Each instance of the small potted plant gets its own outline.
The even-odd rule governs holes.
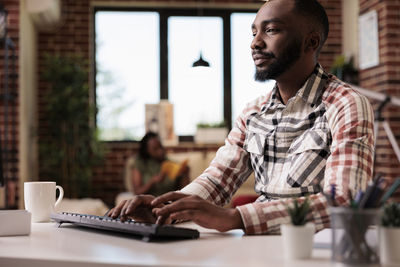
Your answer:
[[[203,144],[218,144],[223,143],[228,134],[228,130],[225,121],[218,123],[198,123],[197,126],[197,130],[194,139],[196,143]]]
[[[310,202],[308,198],[304,198],[306,199],[301,203],[296,199],[293,201],[293,205],[287,207],[287,211],[289,215],[291,220],[291,224],[281,224],[281,230],[285,252],[286,258],[291,259],[301,259],[310,258],[312,250],[313,244],[313,239],[315,231],[315,227],[313,223],[307,221],[307,217],[311,210]]]
[[[385,205],[383,209],[380,231],[380,259],[382,264],[387,264],[400,265],[400,228],[400,203],[393,202]]]

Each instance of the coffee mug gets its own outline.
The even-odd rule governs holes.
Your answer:
[[[55,207],[58,206],[62,199],[64,194],[63,187],[56,185],[56,182],[24,182],[24,197],[25,209],[32,213],[32,222],[46,222],[50,221],[50,214],[55,212]],[[56,192],[57,188],[59,191],[59,196],[56,202]]]

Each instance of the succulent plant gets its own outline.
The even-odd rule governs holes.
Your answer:
[[[301,203],[299,203],[298,198],[294,199],[293,204],[292,206],[287,206],[287,211],[290,216],[292,224],[295,225],[300,226],[305,224],[306,222],[307,216],[311,210],[310,202],[308,197]]]
[[[400,227],[400,203],[398,203],[393,202],[385,205],[383,209],[382,220],[382,226],[387,227]]]

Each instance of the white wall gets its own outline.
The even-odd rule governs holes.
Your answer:
[[[26,0],[20,1],[20,22],[19,43],[20,47],[19,54],[19,127],[19,178],[19,208],[24,208],[23,199],[23,184],[25,181],[38,179],[37,154],[37,103],[37,34],[32,21],[27,11]]]
[[[343,42],[342,47],[342,53],[345,55],[353,55],[354,59],[355,66],[358,66],[358,24],[359,4],[359,0],[342,0],[342,16],[343,20],[342,27],[342,37]]]

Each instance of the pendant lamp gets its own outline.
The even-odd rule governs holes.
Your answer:
[[[210,67],[210,63],[204,60],[202,56],[202,52],[200,47],[200,52],[199,59],[196,60],[192,65],[192,67]],[[201,21],[200,21],[203,16],[203,12],[202,8],[198,5],[197,10],[197,16],[199,20],[199,30],[200,42],[200,46],[202,46],[202,41],[201,43],[202,38],[201,23]]]
[[[199,59],[192,64],[192,67],[210,67],[210,66],[209,62],[205,61],[202,57],[202,52],[200,52],[200,55]]]

